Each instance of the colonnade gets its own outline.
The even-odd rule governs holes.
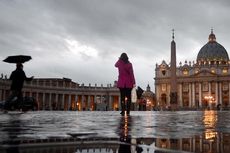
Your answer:
[[[71,82],[68,82],[68,85],[66,86],[65,80],[60,79],[57,81],[64,81],[60,87],[57,82],[55,86],[56,80],[48,79],[40,83],[38,79],[33,82],[24,82],[23,95],[25,97],[31,97],[35,98],[38,104],[38,109],[41,110],[80,110],[78,111],[85,110],[117,110],[120,108],[119,101],[120,96],[119,91],[116,87],[109,86],[105,87],[101,86],[90,86],[92,85],[87,86],[81,85],[82,86],[76,85],[71,85]],[[6,100],[10,93],[10,81],[5,79],[0,79],[0,101]]]
[[[119,109],[119,105],[118,102],[119,96],[117,95],[104,95],[103,93],[99,94],[95,93],[88,93],[88,95],[84,94],[72,93],[73,94],[66,93],[62,94],[64,93],[42,92],[35,92],[31,93],[26,90],[25,89],[24,96],[33,97],[37,100],[39,107],[40,110],[83,110],[87,111],[100,110],[114,110]]]

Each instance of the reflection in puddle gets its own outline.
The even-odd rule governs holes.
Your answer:
[[[195,136],[191,138],[170,139],[166,139],[160,138],[156,139],[156,147],[160,148],[164,148],[172,150],[176,150],[192,152],[213,153],[226,153],[230,152],[230,134],[224,133],[217,133],[213,134],[215,135],[214,137],[212,133],[211,136],[212,137],[210,140],[210,137],[207,137],[207,133],[202,134],[204,135],[199,136]]]
[[[8,153],[12,152],[19,153],[153,153],[191,152],[204,153],[226,153],[230,152],[230,112],[226,111],[182,112],[184,111],[172,112],[132,112],[131,116],[121,116],[114,112],[84,112],[80,113],[70,112],[55,112],[57,113],[43,112],[34,112],[18,115],[2,115],[0,119],[0,153]]]
[[[216,136],[211,139],[207,139],[205,134],[199,136],[195,136],[191,138],[180,138],[176,139],[166,138],[127,138],[129,139],[119,141],[119,139],[115,138],[114,139],[110,138],[90,138],[74,141],[70,139],[65,142],[59,142],[61,141],[53,142],[49,139],[47,142],[39,143],[21,144],[13,149],[12,145],[10,148],[6,149],[8,147],[4,146],[4,149],[0,147],[0,153],[9,153],[13,150],[19,153],[148,153],[153,152],[157,153],[184,152],[209,153],[226,153],[230,152],[230,134],[224,133],[217,133]]]

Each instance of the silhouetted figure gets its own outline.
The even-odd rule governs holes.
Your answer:
[[[218,104],[217,106],[217,110],[221,110],[221,104]]]
[[[126,143],[124,144],[120,144],[120,146],[118,152],[119,153],[131,153],[131,147],[130,142],[131,144],[131,138],[127,137],[128,138],[122,138],[124,139],[120,141]]]
[[[16,66],[16,70],[14,70],[11,74],[9,79],[12,80],[11,86],[10,90],[11,88],[11,94],[7,100],[5,104],[5,107],[3,107],[7,110],[11,108],[11,101],[15,99],[16,98],[17,98],[17,102],[19,102],[23,100],[22,95],[22,90],[25,79],[26,81],[30,81],[34,78],[33,77],[27,78],[24,71],[23,70],[23,65],[21,63],[17,63]]]
[[[121,98],[120,101],[122,112],[121,110],[121,115],[124,115],[126,110],[127,112],[128,116],[130,112],[131,102],[131,91],[134,86],[135,88],[135,78],[134,76],[132,64],[129,62],[128,57],[126,53],[122,53],[118,61],[116,62],[115,67],[119,68],[118,69],[119,74],[118,79],[117,86],[120,90],[120,94]]]

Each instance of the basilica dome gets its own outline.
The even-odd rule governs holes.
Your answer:
[[[222,61],[227,62],[229,59],[228,54],[224,47],[220,44],[216,42],[216,40],[215,33],[214,35],[212,30],[211,33],[209,36],[209,42],[202,47],[199,52],[197,56],[197,62],[207,61],[222,62]]]

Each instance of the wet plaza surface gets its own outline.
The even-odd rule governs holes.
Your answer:
[[[0,153],[10,152],[31,153],[86,153],[90,152],[99,153],[142,153],[153,152],[157,153],[172,152],[230,153],[230,111],[149,111],[143,112],[135,111],[131,112],[130,116],[121,116],[118,111],[97,111],[93,112],[87,111],[35,111],[26,113],[14,112],[10,112],[7,114],[0,113]]]

